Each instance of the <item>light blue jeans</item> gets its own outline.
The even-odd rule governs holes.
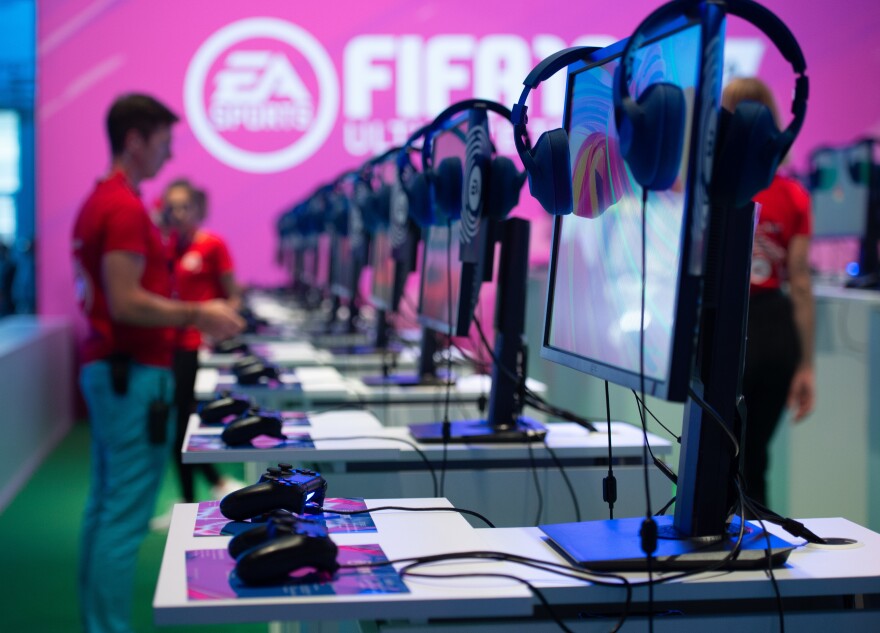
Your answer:
[[[148,412],[151,401],[160,398],[169,403],[173,401],[174,383],[171,370],[132,363],[127,395],[117,396],[111,388],[110,364],[104,360],[86,364],[81,370],[80,384],[87,404],[91,427],[91,464],[90,487],[82,526],[80,570],[80,603],[84,627],[87,633],[129,633],[132,629],[130,621],[138,550],[148,530],[174,433],[171,424],[173,411],[169,411],[165,444],[150,444],[148,437]]]

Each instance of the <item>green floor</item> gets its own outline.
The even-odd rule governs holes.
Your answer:
[[[20,633],[65,633],[79,631],[76,579],[80,522],[88,485],[88,426],[77,423],[0,516],[0,568],[4,577],[0,611],[0,631]],[[157,631],[198,633],[202,632],[235,633],[266,632],[267,624],[194,626],[190,627],[157,627],[153,625],[152,601],[165,541],[165,533],[150,533],[143,544],[138,565],[134,611],[134,626],[138,633]],[[178,495],[170,468],[161,491],[157,512],[164,512]],[[241,479],[242,467],[235,465],[225,471]],[[208,498],[205,482],[197,482],[205,486],[197,490],[202,498]]]

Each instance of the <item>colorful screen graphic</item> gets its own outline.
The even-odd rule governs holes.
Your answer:
[[[456,330],[462,265],[459,259],[459,224],[457,220],[450,227],[442,226],[431,226],[426,231],[420,295],[419,320],[423,325],[443,334]]]
[[[586,362],[638,374],[640,363],[642,244],[642,190],[632,177],[621,156],[614,116],[612,85],[619,60],[615,58],[572,75],[569,80],[568,123],[575,214],[558,218],[556,227],[555,276],[551,279],[552,307],[548,314],[547,344],[551,348]],[[682,245],[688,153],[686,149],[679,168],[679,177],[669,190],[649,193],[645,220],[647,264],[644,324],[644,376],[661,381],[668,379]],[[636,55],[631,90],[636,96],[648,85],[663,80],[683,88],[687,104],[684,148],[688,147],[700,45],[700,29],[694,25],[640,49]]]
[[[392,249],[389,235],[387,231],[378,231],[372,238],[370,248],[372,275],[372,301],[375,307],[385,310],[392,310],[394,282],[395,261],[392,257]]]

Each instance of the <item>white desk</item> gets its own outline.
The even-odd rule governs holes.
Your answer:
[[[319,350],[309,343],[300,341],[273,341],[273,342],[249,343],[250,352],[277,366],[287,368],[319,366],[332,366],[331,362],[333,355],[325,350]],[[199,367],[218,368],[229,368],[242,357],[243,353],[215,353],[208,350],[199,350]]]
[[[445,455],[445,495],[460,506],[481,512],[497,525],[534,525],[540,507],[543,522],[573,521],[576,516],[570,492],[547,447],[554,451],[571,482],[583,519],[605,518],[608,511],[601,494],[603,478],[607,475],[607,435],[602,424],[598,433],[590,433],[572,423],[549,423],[546,444],[449,444],[444,452],[443,444],[417,444],[440,478]],[[183,463],[247,463],[247,477],[255,481],[266,466],[286,462],[310,466],[325,476],[331,496],[356,497],[421,497],[435,494],[428,467],[413,448],[400,440],[414,441],[406,427],[383,427],[373,414],[362,411],[334,411],[309,416],[310,427],[295,427],[311,434],[316,448],[222,448],[182,452]],[[612,439],[619,493],[615,509],[616,517],[637,516],[644,510],[642,431],[628,424],[616,422],[612,426]],[[652,466],[648,474],[658,507],[671,497],[671,484]],[[219,435],[221,428],[200,426],[197,415],[190,419],[184,446],[189,447],[192,436]],[[661,458],[671,451],[669,442],[649,434],[654,453]],[[332,439],[367,436],[372,439]]]
[[[555,631],[557,626],[543,617],[536,601],[524,586],[511,580],[495,577],[443,579],[403,578],[409,593],[188,601],[185,577],[185,551],[199,549],[226,549],[228,537],[192,537],[197,504],[175,505],[153,604],[157,625],[207,624],[250,621],[297,620],[316,621],[365,620],[363,631]],[[876,599],[880,591],[880,535],[843,519],[813,519],[804,522],[814,531],[825,536],[846,536],[860,541],[856,548],[832,550],[804,547],[793,552],[786,566],[774,571],[785,606],[787,626],[796,631],[877,631],[878,615]],[[654,586],[655,632],[703,632],[778,631],[772,586],[764,570],[709,573]],[[340,545],[378,543],[390,559],[477,550],[507,552],[561,564],[565,561],[545,543],[541,532],[535,528],[473,529],[457,514],[384,511],[373,514],[378,533],[336,534],[332,538]],[[519,565],[471,560],[426,566],[419,571],[438,574],[471,573],[507,573],[527,580],[539,588],[560,614],[570,621],[575,614],[597,614],[574,623],[577,631],[608,631],[623,608],[624,592],[622,588],[599,586]],[[624,631],[644,631],[648,588],[636,587]],[[427,507],[445,505],[445,500],[430,499],[368,500],[366,506],[399,505]],[[645,579],[645,574],[625,574],[633,582]],[[863,597],[869,608],[860,609]],[[785,537],[776,527],[770,530]]]
[[[360,379],[343,376],[333,367],[301,367],[294,370],[282,371],[280,385],[264,385],[240,386],[233,375],[214,368],[198,369],[195,385],[195,398],[202,401],[212,399],[217,391],[229,389],[252,398],[259,406],[277,410],[297,410],[334,407],[346,405],[366,407],[375,413],[386,426],[404,426],[411,423],[438,421],[444,417],[447,388],[441,385],[403,387],[395,385],[368,386]],[[487,376],[462,376],[449,390],[450,419],[478,419],[484,415],[479,408],[480,402],[488,399],[492,380]],[[529,379],[527,383],[530,389],[540,394],[547,390],[543,384]]]

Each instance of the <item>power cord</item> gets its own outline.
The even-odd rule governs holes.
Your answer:
[[[613,461],[610,408],[609,385],[608,380],[604,381],[608,445],[608,474],[603,480],[603,500],[609,505],[609,519],[613,520],[614,516],[613,512],[614,504],[617,499],[617,484],[616,479],[613,473]]]
[[[374,508],[359,510],[345,511],[336,509],[326,511],[334,514],[345,515],[367,514],[384,510],[391,510],[413,512],[455,512],[476,517],[485,523],[490,528],[497,527],[483,515],[475,511],[453,507],[430,507],[426,508],[420,507],[384,506]]]

